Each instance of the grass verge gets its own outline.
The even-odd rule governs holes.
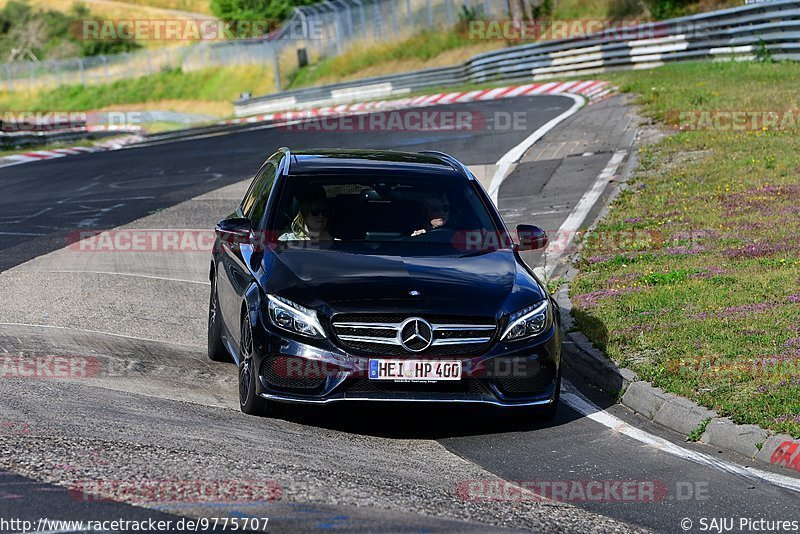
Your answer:
[[[756,121],[742,129],[727,128],[728,122],[711,123],[709,128],[684,130],[640,150],[640,166],[592,237],[587,238],[571,292],[578,326],[618,364],[634,369],[641,377],[664,389],[692,399],[739,423],[753,423],[800,438],[800,242],[800,126],[784,121],[777,127]],[[713,110],[773,112],[798,117],[800,63],[704,63],[673,65],[650,71],[633,71],[607,76],[624,90],[637,93],[645,114],[675,128],[686,115],[714,117]]]

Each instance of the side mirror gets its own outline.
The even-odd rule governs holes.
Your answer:
[[[548,237],[546,232],[538,226],[522,224],[516,227],[519,243],[519,250],[538,250],[546,247],[548,243]]]
[[[250,220],[246,218],[232,218],[220,221],[215,228],[215,232],[220,241],[230,244],[243,244],[250,243],[252,239],[253,228]]]

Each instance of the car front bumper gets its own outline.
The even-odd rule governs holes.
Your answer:
[[[261,321],[254,333],[255,348],[254,363],[258,371],[257,394],[267,400],[286,403],[322,405],[348,401],[465,404],[480,404],[504,407],[552,405],[557,397],[558,378],[560,371],[561,334],[557,324],[544,334],[530,341],[511,344],[498,343],[485,353],[478,356],[413,358],[446,361],[461,360],[462,364],[462,380],[452,382],[413,382],[377,381],[366,378],[370,359],[403,359],[403,357],[381,357],[378,348],[373,356],[352,355],[327,340],[316,341],[314,345],[303,342],[286,334],[265,321]],[[510,381],[527,380],[536,387],[529,392],[509,392],[503,388]],[[291,387],[300,384],[305,387]]]

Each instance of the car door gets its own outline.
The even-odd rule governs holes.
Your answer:
[[[256,249],[252,244],[222,243],[222,267],[224,271],[224,276],[219,277],[218,290],[220,298],[220,304],[227,328],[231,335],[233,343],[238,346],[241,328],[240,313],[245,292],[254,279],[253,271],[259,266],[251,266],[251,260]],[[257,173],[237,212],[236,216],[250,218],[254,230],[260,235],[260,226],[264,216],[268,197],[275,180],[277,166],[272,160],[268,160]]]

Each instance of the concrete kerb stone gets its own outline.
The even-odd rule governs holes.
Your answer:
[[[759,451],[759,447],[769,437],[770,433],[756,425],[737,425],[727,418],[719,418],[711,420],[700,440],[711,445],[733,451],[748,458],[755,458]]]
[[[800,440],[796,440],[789,435],[781,434],[777,434],[767,438],[756,455],[755,459],[761,462],[795,470],[800,472]]]
[[[688,436],[701,425],[704,421],[716,419],[719,416],[713,411],[698,405],[688,399],[682,397],[674,396],[667,399],[655,415],[653,419],[654,422]]]
[[[626,390],[622,398],[622,404],[652,420],[670,398],[669,394],[645,381],[639,381],[631,384]]]

